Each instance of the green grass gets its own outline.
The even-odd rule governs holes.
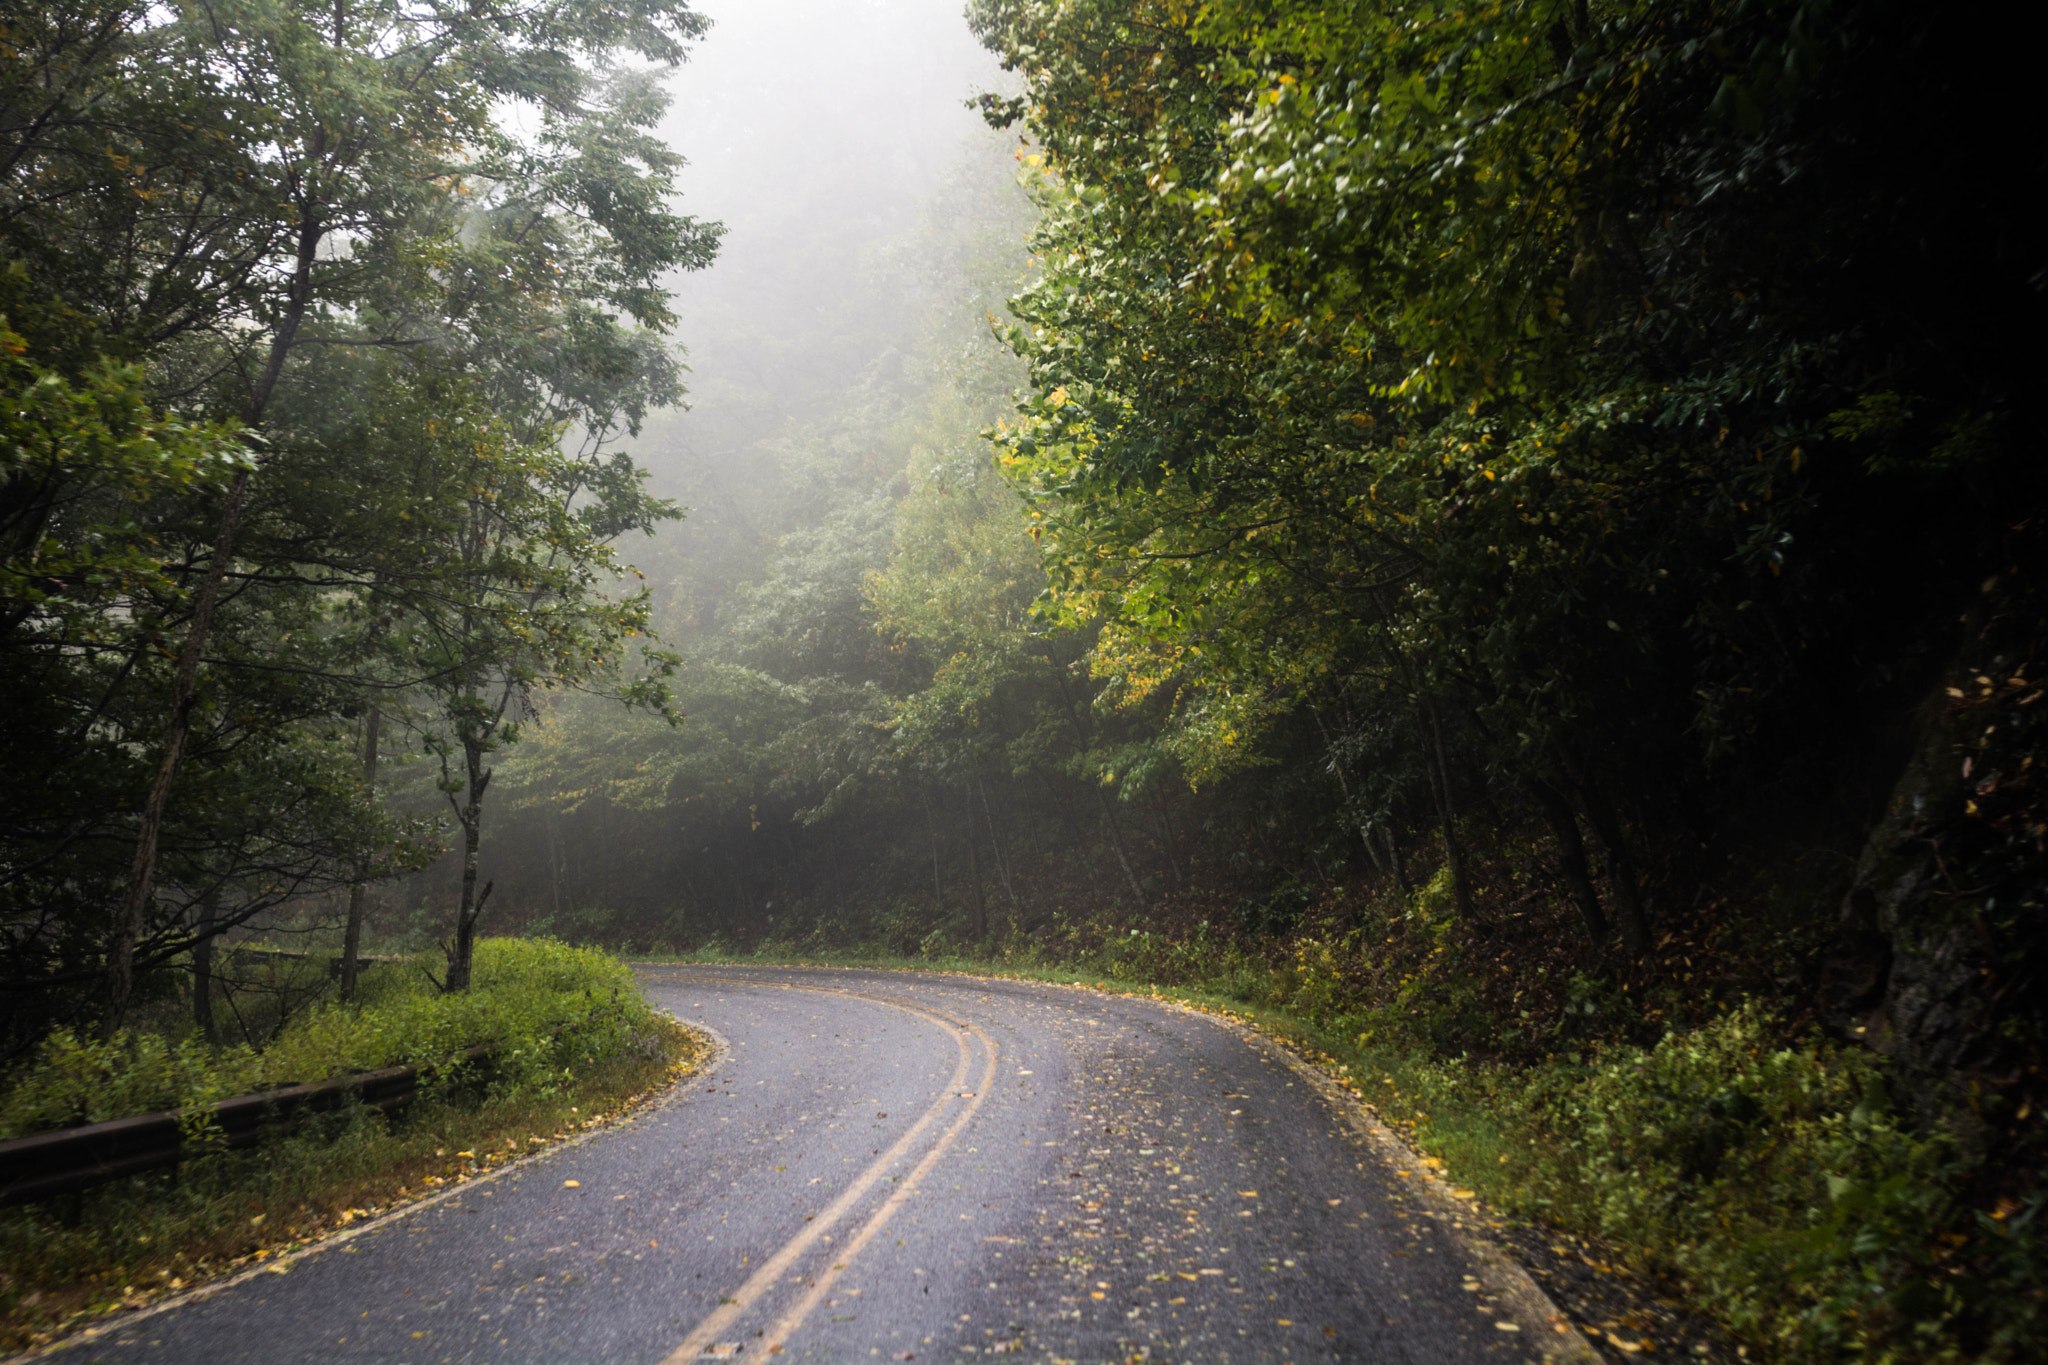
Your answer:
[[[477,944],[473,990],[450,996],[434,987],[421,962],[394,964],[367,974],[356,1004],[321,1003],[293,1017],[263,1048],[210,1046],[198,1037],[129,1030],[101,1042],[58,1030],[0,1092],[0,1138],[168,1109],[391,1065],[414,1064],[433,1070],[450,1066],[465,1049],[481,1044],[495,1049],[493,1084],[506,1091],[545,1087],[566,1068],[609,1052],[648,1027],[653,1015],[627,968],[606,952],[543,940],[485,939]]]

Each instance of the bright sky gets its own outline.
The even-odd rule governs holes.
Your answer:
[[[778,220],[821,214],[839,217],[859,237],[894,231],[980,122],[961,102],[977,90],[994,87],[1002,75],[966,30],[962,0],[706,0],[701,8],[716,24],[691,61],[671,78],[677,101],[666,126],[671,142],[693,163],[683,176],[685,209],[729,224],[724,265],[756,267],[757,230],[772,237]]]

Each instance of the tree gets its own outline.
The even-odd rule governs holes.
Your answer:
[[[618,598],[605,595],[623,572],[610,543],[629,530],[651,533],[659,520],[677,515],[675,507],[645,494],[644,477],[622,455],[598,462],[569,455],[553,440],[523,444],[467,376],[417,375],[405,408],[418,453],[413,494],[424,522],[413,529],[410,546],[432,588],[413,594],[395,628],[422,669],[414,687],[431,702],[415,723],[442,770],[441,786],[460,830],[462,874],[444,989],[467,990],[476,928],[492,886],[478,883],[484,799],[494,774],[489,757],[518,739],[536,691],[611,685],[625,702],[663,708],[673,658],[650,652],[643,657],[651,670],[627,677],[627,641],[649,633],[648,596],[644,589]]]
[[[1951,552],[1920,499],[1941,479],[1959,528],[1988,486],[2021,347],[1966,375],[1931,349],[1930,335],[1967,345],[1943,289],[1997,300],[2009,335],[2035,328],[2037,251],[1933,252],[1925,235],[1968,202],[1988,221],[2018,221],[1990,143],[1951,163],[1880,94],[1956,36],[1903,5],[1841,9],[1793,4],[1426,7],[1219,2],[1197,9],[983,0],[973,18],[1027,93],[984,103],[994,123],[1024,122],[1045,150],[1040,281],[1021,296],[1011,342],[1032,366],[1033,392],[998,443],[1033,503],[1062,609],[1103,626],[1094,665],[1106,674],[1163,679],[1194,768],[1254,747],[1260,729],[1304,701],[1343,697],[1365,735],[1404,734],[1459,883],[1463,793],[1518,792],[1544,811],[1592,928],[1606,923],[1582,866],[1581,822],[1597,840],[1629,950],[1648,950],[1644,841],[1685,847],[1729,782],[1828,732],[1844,697],[1902,672],[1920,637],[1899,619],[1937,620],[1970,571],[1922,573]],[[1942,470],[1863,457],[1846,444],[1903,437],[1898,384],[1930,397],[1920,437]],[[1886,177],[1870,159],[1925,145],[1925,176]]]
[[[239,95],[270,113],[269,136],[285,153],[268,171],[286,217],[274,226],[279,284],[252,300],[259,339],[226,352],[245,381],[244,420],[259,423],[309,316],[338,323],[374,309],[392,324],[367,334],[307,335],[308,344],[414,344],[423,339],[407,308],[436,251],[454,245],[445,179],[462,173],[465,154],[479,147],[495,154],[483,170],[515,185],[508,210],[522,221],[519,238],[551,223],[563,200],[612,210],[592,215],[580,259],[620,257],[607,284],[647,321],[665,320],[643,280],[666,266],[707,258],[712,239],[662,211],[658,199],[623,197],[616,159],[602,189],[542,181],[488,119],[492,100],[518,100],[543,111],[547,145],[573,144],[590,118],[584,103],[594,81],[574,64],[577,54],[603,65],[619,47],[673,64],[704,21],[673,0],[652,0],[620,9],[415,11],[387,5],[302,12],[264,4],[211,6],[187,37],[207,42]],[[152,889],[157,832],[181,759],[199,663],[249,483],[244,471],[226,490],[212,560],[194,602],[171,701],[171,717],[155,782],[143,810],[127,900],[116,942],[110,1017],[118,1021],[125,1003],[128,943]],[[626,93],[625,127],[652,120],[660,104],[643,85]],[[644,195],[658,195],[674,158],[658,159]],[[603,150],[647,153],[645,139],[624,145],[599,135]],[[482,291],[472,285],[448,315],[456,320]],[[505,265],[504,241],[486,238],[495,265]],[[332,239],[349,241],[347,254],[322,252]]]
[[[122,902],[108,941],[106,1021],[118,1023],[160,878],[161,850],[179,816],[175,794],[201,713],[258,677],[275,705],[279,677],[297,675],[302,721],[362,708],[357,693],[390,680],[351,678],[346,632],[325,631],[320,661],[264,659],[217,637],[302,595],[305,620],[320,616],[319,596],[368,580],[391,597],[404,585],[367,567],[379,536],[352,545],[319,529],[334,497],[327,441],[348,419],[312,393],[335,356],[427,351],[464,356],[529,443],[573,420],[592,460],[647,410],[679,395],[679,363],[658,335],[673,323],[657,278],[708,262],[719,232],[670,208],[677,157],[649,132],[665,103],[655,74],[621,68],[621,58],[674,66],[706,23],[670,0],[604,6],[413,8],[380,3],[321,6],[226,1],[168,10],[88,3],[49,6],[10,20],[0,99],[13,140],[0,170],[0,246],[20,262],[8,309],[42,363],[71,378],[87,373],[100,353],[146,360],[151,399],[240,420],[264,463],[234,469],[206,501],[167,496],[145,505],[152,524],[131,543],[176,546],[151,580],[155,599],[140,613],[112,592],[98,599],[110,630],[128,632],[130,665],[96,680],[73,670],[60,690],[83,697],[104,684],[137,726],[121,742],[153,752]],[[508,103],[537,112],[539,133],[522,144],[493,115]],[[60,503],[91,491],[59,481],[32,495]],[[10,479],[10,499],[30,498],[28,484]],[[177,667],[156,669],[168,642]]]

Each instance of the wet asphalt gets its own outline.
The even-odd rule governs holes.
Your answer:
[[[727,1042],[717,1062],[643,1117],[295,1262],[58,1352],[61,1361],[474,1363],[671,1362],[700,1359],[961,1361],[985,1355],[1063,1362],[1506,1362],[1533,1359],[1542,1325],[1515,1321],[1457,1235],[1271,1045],[1212,1019],[1148,1000],[1038,984],[925,974],[690,966],[641,969],[653,1000]]]

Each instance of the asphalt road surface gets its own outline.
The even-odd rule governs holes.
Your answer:
[[[1222,1022],[1151,1001],[1045,985],[937,975],[689,966],[643,970],[655,1001],[721,1040],[721,1056],[671,1100],[635,1121],[502,1174],[338,1244],[62,1350],[64,1358],[128,1362],[461,1362],[679,1362],[712,1359],[960,1361],[987,1355],[1070,1362],[1511,1362],[1592,1357],[1521,1274],[1470,1236],[1484,1227],[1332,1088],[1265,1040]]]

